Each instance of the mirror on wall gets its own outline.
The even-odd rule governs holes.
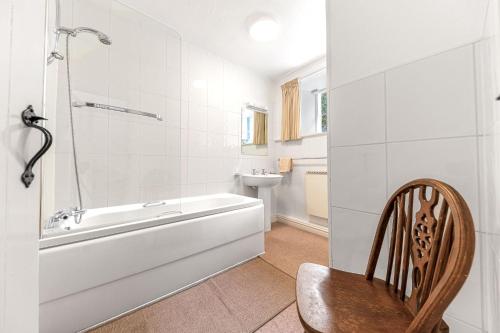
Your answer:
[[[243,155],[259,155],[263,156],[268,154],[268,114],[267,109],[247,103],[242,108],[241,125],[241,151]]]

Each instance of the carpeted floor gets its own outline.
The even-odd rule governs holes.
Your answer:
[[[303,332],[296,310],[295,297],[295,275],[301,262],[311,262],[328,265],[328,242],[326,238],[305,232],[280,223],[274,223],[271,231],[266,234],[266,254],[212,278],[194,287],[93,330],[92,333],[145,332],[206,333],[233,332],[288,333]]]
[[[328,266],[328,240],[324,237],[291,227],[282,223],[272,223],[272,230],[265,235],[265,244],[266,252],[261,258],[277,268],[283,271],[295,279],[300,263],[309,262]]]

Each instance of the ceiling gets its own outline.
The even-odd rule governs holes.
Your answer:
[[[226,59],[249,68],[272,79],[275,79],[288,72],[323,56],[326,52],[326,33],[325,0],[162,0],[122,0],[127,4],[175,29],[181,34],[183,39],[198,45]],[[281,26],[281,33],[275,41],[261,43],[254,41],[249,37],[247,23],[249,19],[259,13],[269,14],[275,18]]]

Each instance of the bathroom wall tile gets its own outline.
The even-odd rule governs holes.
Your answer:
[[[188,137],[189,130],[185,129],[181,129],[181,156],[183,157],[187,157],[188,155],[189,135]]]
[[[230,135],[235,135],[239,136],[240,135],[241,125],[241,116],[239,113],[229,112],[224,112],[224,133]]]
[[[167,109],[166,98],[162,95],[151,93],[141,92],[141,111],[147,112],[160,115],[163,120],[167,117]],[[151,124],[157,121],[151,118],[146,118],[140,117],[136,120],[140,120],[145,123]]]
[[[127,92],[131,90],[139,90],[141,79],[141,54],[140,50],[137,46],[140,42],[140,31],[136,28],[140,23],[140,16],[135,12],[129,8],[119,3],[112,1],[111,8],[110,27],[109,34],[112,39],[112,43],[109,47],[110,53],[109,65],[110,71],[110,85],[109,83],[110,96],[121,99],[127,99]],[[126,106],[135,107],[131,105],[123,105]]]
[[[494,60],[495,38],[487,39],[474,44],[476,91],[478,130],[478,134],[492,135],[494,131],[495,121],[500,118],[495,112],[496,108],[496,94],[498,90],[497,86],[497,82],[494,77],[496,68],[496,65]]]
[[[101,114],[96,114],[92,108],[82,107],[84,108],[74,108],[73,115],[74,113],[74,134],[76,147],[79,153],[96,154],[105,154],[107,150],[108,134],[107,136],[108,126],[108,118],[106,110]],[[71,137],[71,132],[69,132],[69,136]]]
[[[244,97],[243,89],[244,91],[243,83],[240,74],[241,74],[237,67],[231,63],[224,61],[224,80],[223,107],[224,111],[236,112],[240,112],[243,103]]]
[[[168,180],[168,160],[166,156],[154,156],[143,155],[141,158],[141,188],[146,189],[156,187],[163,187],[167,186]]]
[[[384,207],[386,200],[386,156],[384,143],[375,145],[370,145],[347,147],[336,147],[332,149],[332,170],[335,170],[335,175],[331,181],[332,204],[337,207],[346,208],[374,213],[381,213]]]
[[[187,102],[189,101],[189,74],[190,70],[189,51],[190,44],[182,39],[181,44],[181,60],[182,58],[181,65],[181,100]]]
[[[223,90],[224,68],[222,59],[210,53],[207,58],[207,105],[213,107],[220,109],[223,107]]]
[[[188,184],[188,158],[182,157],[181,158],[180,162],[181,168],[181,185],[185,185]]]
[[[207,136],[207,156],[212,157],[222,157],[226,156],[225,148],[224,143],[224,135],[222,134],[216,134],[208,133]]]
[[[236,182],[239,177],[235,175],[240,172],[240,159],[236,158],[224,158],[224,182]]]
[[[171,192],[169,188],[170,187],[162,186],[152,186],[154,187],[141,188],[141,198],[140,202],[150,202],[154,201],[163,200],[170,198]]]
[[[189,130],[188,133],[188,156],[193,157],[206,157],[207,153],[207,132],[203,131]]]
[[[482,256],[481,245],[483,241],[482,235],[476,232],[476,245],[473,264],[470,272],[468,278],[456,297],[447,309],[446,314],[463,321],[476,327],[482,327],[482,307],[481,268]]]
[[[148,119],[148,123],[141,123],[137,126],[140,126],[140,132],[141,134],[139,138],[137,138],[138,142],[141,146],[141,150],[142,154],[155,155],[166,155],[167,151],[166,132],[166,127],[159,122],[153,119]]]
[[[93,208],[106,207],[108,195],[107,190],[107,154],[79,154],[78,159],[78,168],[80,176],[81,191],[83,206],[86,208]]]
[[[225,132],[225,125],[224,112],[219,109],[214,108],[212,107],[208,107],[207,112],[207,130],[212,133],[216,133],[221,134]]]
[[[57,135],[54,136],[54,148],[57,153],[68,153],[72,151],[72,136],[70,123],[69,108],[67,102],[63,104],[58,101],[57,109],[56,124],[56,131]]]
[[[124,85],[115,85],[111,84],[109,91],[109,104],[111,105],[129,108],[140,110],[142,109],[142,100],[143,96],[139,89],[134,89]],[[132,116],[121,113],[114,112],[110,113],[110,117],[119,118],[129,118]]]
[[[444,181],[458,190],[464,197],[471,211],[474,220],[476,231],[480,228],[478,210],[478,175],[476,138],[470,137],[468,138],[461,138],[395,143],[388,144],[388,177],[389,195],[406,182],[420,178],[433,178]]]
[[[99,43],[93,35],[83,34],[77,38],[71,39],[70,54],[71,52],[71,70],[72,88],[102,96],[107,96],[109,83],[109,47]]]
[[[225,135],[224,138],[224,147],[225,157],[238,157],[240,153],[240,137],[237,135]]]
[[[209,183],[219,182],[223,182],[224,180],[224,160],[221,158],[207,158],[205,161],[205,168],[207,169],[206,176],[206,181]]]
[[[207,129],[207,110],[206,106],[193,103],[189,103],[189,121],[188,128],[193,130],[206,131]]]
[[[179,67],[167,67],[166,74],[166,80],[165,93],[167,97],[179,100],[181,97],[181,91],[182,87],[181,83],[182,77],[181,71]]]
[[[189,102],[201,105],[206,105],[207,103],[207,52],[204,50],[193,45],[194,44],[189,44],[188,51],[188,58],[189,63],[188,72],[188,84],[187,88],[189,93]]]
[[[498,217],[499,212],[497,206],[499,193],[498,192],[497,187],[500,182],[500,164],[495,160],[499,158],[495,155],[495,136],[491,135],[486,135],[478,138],[479,144],[478,146],[479,150],[479,187],[480,193],[478,197],[486,199],[481,200],[480,209],[481,222],[480,230],[484,232],[493,233],[500,235],[500,220]]]
[[[78,206],[78,203],[76,187],[73,158],[72,154],[68,153],[55,153],[55,165],[58,166],[57,182],[55,182],[54,191],[55,209],[56,211],[65,208]]]
[[[484,331],[477,327],[472,326],[469,324],[461,320],[454,317],[449,316],[445,314],[444,318],[445,322],[449,325],[450,329],[450,332],[459,333],[483,333]]]
[[[187,160],[187,166],[188,170],[187,177],[188,184],[197,184],[206,183],[207,179],[207,173],[208,171],[205,164],[207,159],[194,157]]]
[[[71,38],[71,63],[73,88],[94,93],[102,96],[106,96],[109,79],[109,70],[108,66],[110,46],[104,45],[98,41],[94,35],[88,34],[81,34],[76,38]],[[90,1],[76,0],[73,4],[73,21],[74,26],[83,26],[92,27],[101,31],[109,33],[110,29],[110,20],[111,0],[99,1]]]
[[[387,88],[387,133],[388,141],[393,141],[475,135],[476,131],[476,122],[474,88],[473,46],[466,46],[409,64],[387,72],[386,76]]]
[[[333,256],[332,261],[334,264],[334,268],[346,271],[360,274],[364,274],[365,272],[373,241],[380,216],[376,214],[365,213],[344,209],[334,207],[332,210],[334,223],[332,232]],[[377,272],[378,277],[384,275],[384,268],[381,259]]]
[[[161,24],[154,22],[148,18],[143,18],[141,26],[141,87],[142,91],[152,93],[165,95],[166,77],[166,42],[165,29]]]
[[[331,98],[334,115],[332,134],[332,145],[338,146],[349,145],[377,143],[381,143],[385,141],[385,79],[384,74],[378,74],[344,86],[334,89]]]
[[[205,195],[206,193],[207,185],[205,184],[187,184],[189,185],[184,185],[181,190],[182,196],[183,197],[187,197]]]
[[[234,193],[235,189],[235,186],[233,182],[227,182],[223,183],[208,183],[206,187],[206,193],[207,195],[221,193]]]
[[[181,103],[178,99],[174,99],[168,98],[166,100],[166,118],[164,119],[169,126],[181,126],[182,122],[182,118],[180,118],[184,115],[180,113],[185,111],[181,109]],[[187,127],[183,127],[181,128],[185,128]]]
[[[130,204],[141,202],[141,196],[140,192],[141,184],[140,177],[137,176],[141,174],[141,159],[139,155],[127,154],[109,154],[108,179],[108,205],[112,206]]]
[[[181,130],[180,128],[172,127],[167,126],[165,130],[166,130],[166,152],[167,156],[172,157],[180,157],[181,155]]]
[[[251,160],[251,165],[253,170],[254,167],[256,170],[260,170],[264,169],[267,171],[272,170],[274,167],[274,162],[272,158],[264,157],[256,157]]]
[[[181,100],[181,112],[180,116],[181,118],[180,123],[180,127],[184,129],[188,128],[189,120],[189,103],[186,101]]]
[[[181,64],[182,58],[181,60],[182,53],[180,36],[173,33],[168,33],[166,37],[167,49],[167,68],[170,69],[181,68]]]
[[[245,155],[242,155],[240,159],[239,158],[239,163],[238,167],[237,172],[241,174],[246,173],[250,173],[252,170],[252,159]]]
[[[129,117],[124,118],[112,118],[109,124],[108,134],[109,146],[109,152],[117,154],[120,153],[130,154],[135,153],[140,153],[142,150],[141,131],[141,127]]]
[[[181,171],[182,166],[182,162],[180,157],[167,157],[166,159],[167,163],[166,176],[166,181],[169,187],[170,186],[177,185],[181,185],[182,169]]]
[[[92,27],[99,30],[104,32],[109,31],[109,20],[112,1],[110,0],[73,0],[73,22],[75,26],[85,26]]]

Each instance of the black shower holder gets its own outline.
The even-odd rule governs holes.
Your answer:
[[[44,136],[44,143],[42,147],[29,161],[26,166],[25,170],[21,176],[21,180],[24,184],[27,189],[33,181],[35,176],[32,170],[37,161],[48,151],[52,144],[53,140],[52,135],[47,129],[43,127],[38,125],[39,120],[47,120],[47,119],[36,115],[31,104],[27,108],[22,111],[22,120],[24,124],[28,127],[34,128],[40,130]]]

